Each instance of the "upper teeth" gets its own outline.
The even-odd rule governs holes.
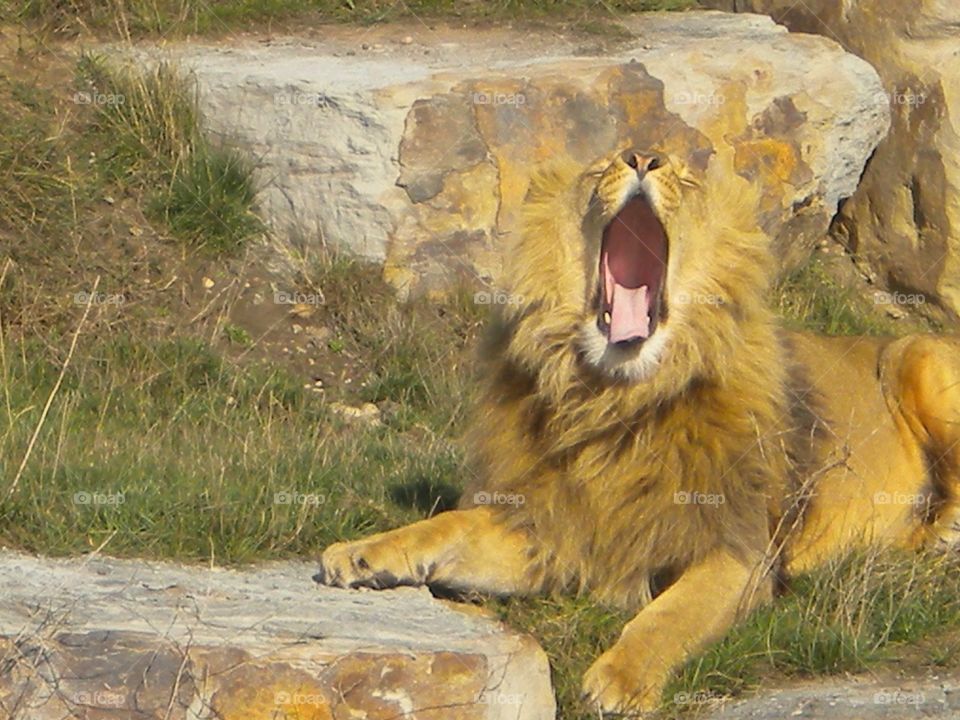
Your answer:
[[[606,324],[609,324],[611,321],[611,316],[610,312],[606,311],[605,311],[603,315],[603,319]]]

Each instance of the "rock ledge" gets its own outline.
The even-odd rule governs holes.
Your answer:
[[[411,717],[426,720],[547,720],[556,716],[546,656],[531,638],[515,634],[481,615],[463,612],[417,588],[380,592],[347,591],[318,587],[310,580],[313,567],[303,563],[283,563],[239,571],[103,558],[49,559],[3,551],[0,558],[0,712],[4,717],[40,720],[68,717],[248,720],[359,718],[370,720]]]

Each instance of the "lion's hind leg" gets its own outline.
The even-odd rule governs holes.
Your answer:
[[[367,587],[379,589],[404,585],[429,585],[455,591],[476,591],[494,594],[522,594],[538,591],[531,568],[532,540],[526,532],[509,528],[498,514],[489,508],[443,512],[430,519],[356,541],[331,545],[323,552],[320,571],[314,578],[320,583],[337,587]]]
[[[925,456],[931,479],[930,490],[931,501],[926,524],[922,529],[920,540],[922,544],[960,546],[960,337],[912,336],[896,341],[885,352],[881,367],[881,376],[891,409],[919,445]]]

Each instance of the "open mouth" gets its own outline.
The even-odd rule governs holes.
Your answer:
[[[600,306],[598,316],[598,326],[609,342],[624,346],[645,341],[653,334],[664,310],[662,298],[667,265],[668,243],[664,229],[643,193],[639,193],[629,200],[603,231],[600,256],[599,281]]]

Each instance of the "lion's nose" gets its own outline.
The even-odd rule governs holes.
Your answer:
[[[630,167],[636,170],[642,175],[648,172],[655,170],[663,165],[663,160],[659,155],[634,149],[628,149],[621,154],[622,161]]]

